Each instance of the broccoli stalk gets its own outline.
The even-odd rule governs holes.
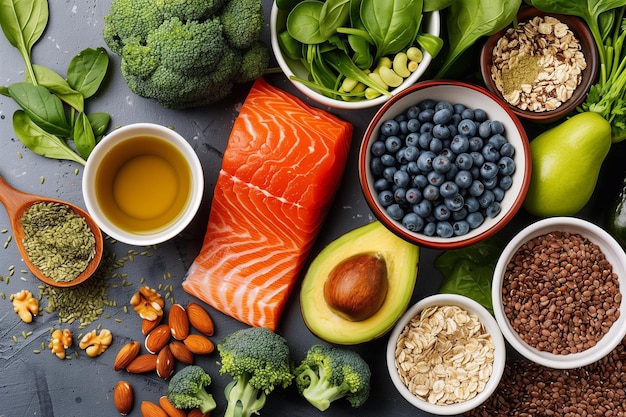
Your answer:
[[[296,385],[301,395],[310,403],[322,412],[328,409],[333,401],[344,398],[355,408],[360,406],[369,398],[371,372],[367,363],[355,351],[330,345],[315,344],[309,349],[306,356],[294,372],[296,379]]]
[[[205,390],[211,383],[211,378],[200,366],[194,365],[190,365],[183,368],[172,377],[169,383],[167,393],[167,398],[174,407],[181,409],[185,409],[198,408],[204,413],[214,410],[216,406],[215,398]]]
[[[293,379],[289,348],[283,337],[265,328],[246,328],[234,332],[224,338],[217,346],[220,357],[220,374],[229,374],[233,379],[226,387],[224,392],[228,403],[224,417],[250,417],[264,407],[268,395],[278,386],[285,388],[290,385]]]

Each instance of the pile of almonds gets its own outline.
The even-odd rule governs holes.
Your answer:
[[[193,364],[195,355],[204,355],[212,353],[215,347],[210,337],[214,334],[214,324],[208,312],[199,304],[191,302],[184,306],[180,304],[173,304],[168,313],[166,322],[164,319],[164,301],[156,291],[147,287],[143,287],[131,298],[131,304],[142,319],[142,333],[145,337],[143,345],[146,351],[142,351],[142,343],[134,339],[121,347],[116,356],[113,366],[115,371],[125,371],[136,374],[155,372],[160,377],[167,380],[173,375],[176,361],[189,365]],[[168,401],[166,396],[161,396],[158,404],[148,401],[141,402],[141,411],[143,416],[160,417],[187,417],[204,415],[198,410],[191,410],[189,414],[172,406]],[[121,415],[126,415],[132,410],[134,403],[134,395],[132,387],[127,381],[120,381],[115,385],[113,398],[115,406]]]

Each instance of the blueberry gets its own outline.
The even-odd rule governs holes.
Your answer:
[[[457,134],[457,135],[453,137],[451,143],[450,142],[450,147],[452,151],[458,154],[460,153],[467,152],[469,149],[469,140],[467,136],[461,134]]]
[[[498,186],[502,189],[506,191],[506,190],[510,189],[511,186],[513,181],[511,176],[501,176],[499,180]]]
[[[377,140],[372,143],[371,147],[371,151],[373,156],[382,156],[386,151],[385,142],[381,140]]]
[[[437,111],[443,109],[448,109],[452,114],[454,111],[453,105],[450,102],[443,100],[442,101],[438,101],[435,106],[435,110]]]
[[[436,232],[437,225],[431,221],[424,226],[423,233],[427,236],[434,236]]]
[[[492,144],[488,143],[486,144],[485,144],[481,152],[486,161],[495,162],[499,159],[500,159],[500,154],[497,148],[495,148]]]
[[[482,153],[477,151],[470,152],[473,162],[473,166],[481,166],[484,164],[485,160],[485,159]]]
[[[494,176],[493,178],[482,178],[481,181],[483,185],[486,190],[491,190],[494,188],[498,185],[498,176]]]
[[[492,204],[485,209],[485,214],[489,217],[491,218],[495,218],[501,211],[501,206],[499,202],[493,202]]]
[[[468,190],[470,195],[477,197],[481,195],[482,195],[485,190],[485,187],[482,181],[475,179],[472,183]]]
[[[428,109],[432,109],[434,110],[437,103],[435,100],[431,99],[424,99],[419,103],[419,107],[423,110]]]
[[[440,221],[449,219],[451,215],[451,210],[444,204],[439,204],[435,206],[433,210],[433,214],[436,220]]]
[[[406,166],[406,171],[411,175],[415,175],[420,173],[421,172],[418,167],[416,161],[409,161]]]
[[[405,165],[408,161],[405,156],[405,149],[407,148],[401,147],[395,154],[395,158],[397,162],[401,165]]]
[[[411,179],[409,175],[406,171],[402,170],[398,170],[394,173],[393,177],[393,181],[397,186],[401,187],[405,187],[409,184]]]
[[[505,129],[504,126],[501,122],[497,120],[493,120],[492,123],[491,128],[493,133],[496,134],[503,134]]]
[[[393,155],[387,154],[385,154],[381,156],[380,159],[383,165],[387,167],[391,167],[395,166],[397,162],[395,157]]]
[[[412,207],[413,212],[424,218],[428,217],[431,214],[432,210],[432,204],[429,200],[423,199]]]
[[[445,176],[442,172],[432,171],[427,174],[427,177],[429,184],[439,187],[440,186],[445,182]]]
[[[376,176],[380,176],[382,173],[385,167],[380,157],[376,157],[371,159],[370,164],[370,169],[373,175]]]
[[[434,137],[433,138],[430,142],[429,146],[429,150],[435,153],[439,153],[444,147],[442,140],[438,138]]]
[[[424,219],[415,213],[407,213],[402,219],[402,223],[404,227],[411,231],[417,232],[421,230],[424,226]]]
[[[453,211],[452,214],[451,218],[455,221],[458,221],[463,220],[467,217],[468,213],[468,210],[464,207],[462,207],[462,208],[456,211]]]
[[[469,139],[469,150],[472,151],[479,151],[483,148],[484,143],[483,139],[477,136],[474,136]]]
[[[515,168],[515,164],[512,158],[504,156],[505,157],[501,157],[497,164],[499,170],[499,174],[502,175],[510,175],[514,172]]]
[[[493,146],[499,151],[504,144],[508,142],[506,138],[503,135],[499,134],[495,134],[489,138],[487,142]]]
[[[434,114],[432,119],[433,123],[438,124],[446,124],[451,118],[453,113],[450,109],[450,108],[445,107],[438,110],[436,110]]]
[[[417,162],[418,168],[423,172],[427,172],[432,171],[432,164],[433,160],[436,156],[435,152],[430,151],[426,151],[421,153],[420,154],[416,162]]]
[[[416,119],[418,116],[421,110],[420,109],[418,106],[412,106],[408,108],[406,112],[408,118],[411,119]]]
[[[453,105],[454,113],[454,114],[458,114],[460,115],[466,110],[466,106],[460,103],[456,103]]]
[[[445,139],[449,138],[451,135],[450,129],[445,125],[441,124],[437,124],[433,126],[432,133],[434,137],[442,140]]]
[[[473,120],[475,119],[474,110],[469,108],[465,108],[461,114],[461,117],[464,119],[468,119]]]
[[[471,229],[474,229],[480,226],[484,221],[484,215],[477,211],[469,213],[466,219]]]
[[[412,187],[414,188],[409,188],[406,192],[405,196],[406,200],[409,204],[416,204],[422,201],[422,192],[417,188]]]
[[[407,146],[404,151],[404,158],[405,158],[407,162],[417,161],[417,159],[419,155],[419,150],[417,147],[413,146]]]
[[[399,132],[400,127],[398,122],[395,120],[391,119],[383,122],[380,129],[381,133],[386,136],[395,135]]]
[[[496,202],[500,202],[503,200],[505,192],[503,189],[497,186],[493,188],[492,191],[494,194],[495,200]]]
[[[377,191],[382,191],[390,189],[390,184],[387,180],[383,178],[378,178],[374,183],[374,189]]]
[[[389,205],[386,209],[387,214],[393,219],[398,221],[402,219],[404,215],[404,212],[400,205],[396,203]]]
[[[452,164],[450,168],[445,174],[446,179],[449,180],[454,181],[456,175],[460,169],[454,164]]]
[[[445,173],[451,169],[452,163],[448,157],[440,154],[435,157],[432,162],[432,166],[434,171],[440,173]]]
[[[423,149],[429,149],[430,147],[430,143],[433,138],[432,132],[422,132],[424,133],[420,133],[418,140],[418,145]]]
[[[399,122],[400,127],[399,132],[399,133],[405,135],[408,133],[408,122],[405,120],[403,120]]]
[[[394,197],[392,192],[388,190],[384,190],[378,194],[378,200],[380,204],[384,207],[388,207],[390,205],[394,202]]]
[[[445,198],[450,197],[455,195],[459,193],[459,188],[457,184],[453,181],[445,181],[440,187],[440,195]]]
[[[501,156],[513,157],[515,153],[515,149],[513,145],[508,142],[504,144],[501,146],[500,151]]]
[[[396,203],[406,203],[406,189],[402,187],[397,187],[399,188],[396,188],[393,195],[394,195],[394,199]]]
[[[422,123],[428,122],[432,122],[433,117],[434,113],[435,113],[434,108],[426,108],[428,109],[423,109],[417,116],[418,120]]]
[[[477,130],[476,125],[473,120],[467,119],[462,119],[458,125],[458,129],[459,133],[464,135],[468,137],[472,137],[476,135]]]
[[[495,197],[494,193],[490,190],[485,190],[485,192],[479,197],[478,198],[480,206],[484,209],[485,208],[489,207],[491,204],[495,202]]]
[[[421,124],[417,118],[411,118],[406,122],[407,124],[406,125],[408,132],[418,132],[421,126]]]
[[[400,122],[405,121],[406,119],[406,115],[404,114],[400,114],[395,117],[394,118],[395,121]]]
[[[452,236],[453,234],[453,229],[452,224],[446,221],[440,221],[439,223],[438,221],[436,228],[436,232],[438,236],[444,238],[448,238]]]
[[[453,232],[455,236],[460,236],[464,235],[468,233],[470,229],[469,223],[467,221],[463,220],[458,220],[460,221],[455,221],[452,226],[453,228]]]
[[[385,146],[388,152],[393,153],[397,152],[401,147],[403,144],[402,140],[398,137],[394,135],[388,137],[385,141]]]
[[[472,175],[469,171],[465,170],[460,170],[455,177],[455,181],[457,185],[461,188],[468,188],[471,184],[473,179]]]
[[[431,132],[432,132],[434,125],[432,122],[428,121],[424,121],[420,127],[420,133]]]
[[[465,170],[469,170],[473,165],[474,160],[470,154],[464,152],[464,153],[459,153],[455,160],[455,165],[460,169]]]
[[[478,134],[481,138],[485,139],[489,138],[492,134],[491,126],[491,122],[490,120],[486,120],[482,122],[481,122],[478,128]]]
[[[423,189],[422,194],[424,199],[430,201],[435,201],[440,198],[439,187],[431,184],[429,184]]]
[[[395,166],[393,167],[386,167],[383,171],[382,175],[384,179],[391,183],[394,182],[394,175],[398,170]]]
[[[480,204],[477,197],[469,195],[465,197],[465,206],[469,213],[477,212],[480,208]]]
[[[474,109],[474,120],[479,121],[477,122],[482,122],[486,120],[487,120],[487,116],[486,112],[482,109],[478,108],[480,109]]]
[[[487,161],[480,168],[480,174],[482,178],[489,179],[494,178],[498,173],[499,170],[497,165],[495,163]]]
[[[425,174],[420,174],[413,177],[413,185],[418,188],[420,189],[424,189],[429,183],[427,178]]]
[[[444,198],[444,205],[451,211],[457,211],[461,210],[464,206],[464,198],[459,193],[455,194],[455,195]]]

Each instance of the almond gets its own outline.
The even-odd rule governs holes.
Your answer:
[[[126,371],[130,373],[146,373],[156,370],[156,365],[157,355],[153,354],[140,354],[126,367]]]
[[[143,417],[168,417],[168,414],[158,405],[150,401],[143,401],[141,404],[141,412]]]
[[[156,363],[156,372],[158,376],[166,380],[170,378],[174,371],[174,367],[175,363],[174,361],[174,357],[169,347],[170,346],[165,345],[159,352],[157,356]]]
[[[124,381],[119,381],[115,386],[113,392],[113,397],[114,405],[121,415],[125,415],[129,414],[132,409],[134,402],[134,392],[132,386],[128,382]]]
[[[207,336],[212,336],[214,333],[214,324],[209,314],[200,304],[192,302],[188,304],[186,309],[188,318],[191,325],[197,330]]]
[[[159,398],[159,403],[162,409],[166,412],[169,417],[186,417],[186,415],[185,411],[178,409],[171,404],[168,399],[167,396],[164,395]]]
[[[131,341],[126,344],[119,350],[114,362],[113,366],[115,371],[119,371],[127,367],[133,359],[135,359],[139,353],[141,348],[141,344],[137,341]]]
[[[162,316],[159,316],[157,319],[153,320],[143,319],[142,322],[142,334],[145,335],[149,334],[152,330],[160,324],[162,320]]]
[[[204,336],[196,334],[190,334],[183,342],[192,353],[197,354],[208,354],[214,351],[214,344],[211,340]]]
[[[183,363],[187,365],[190,365],[194,363],[194,355],[184,343],[177,341],[172,341],[169,345],[172,354],[173,354],[174,358]]]
[[[167,324],[160,324],[151,331],[146,337],[144,345],[148,352],[155,354],[159,352],[162,348],[168,344],[170,340],[171,334],[170,326]]]
[[[189,334],[189,321],[187,313],[182,305],[178,304],[174,304],[170,309],[168,317],[168,322],[170,326],[171,330],[171,334],[175,339],[180,340],[184,340]]]

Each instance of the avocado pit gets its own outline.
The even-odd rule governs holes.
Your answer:
[[[330,309],[338,315],[349,321],[362,321],[371,317],[380,309],[387,295],[388,285],[387,265],[384,257],[376,253],[360,253],[344,260],[335,266],[330,272],[324,284],[324,298]]]

